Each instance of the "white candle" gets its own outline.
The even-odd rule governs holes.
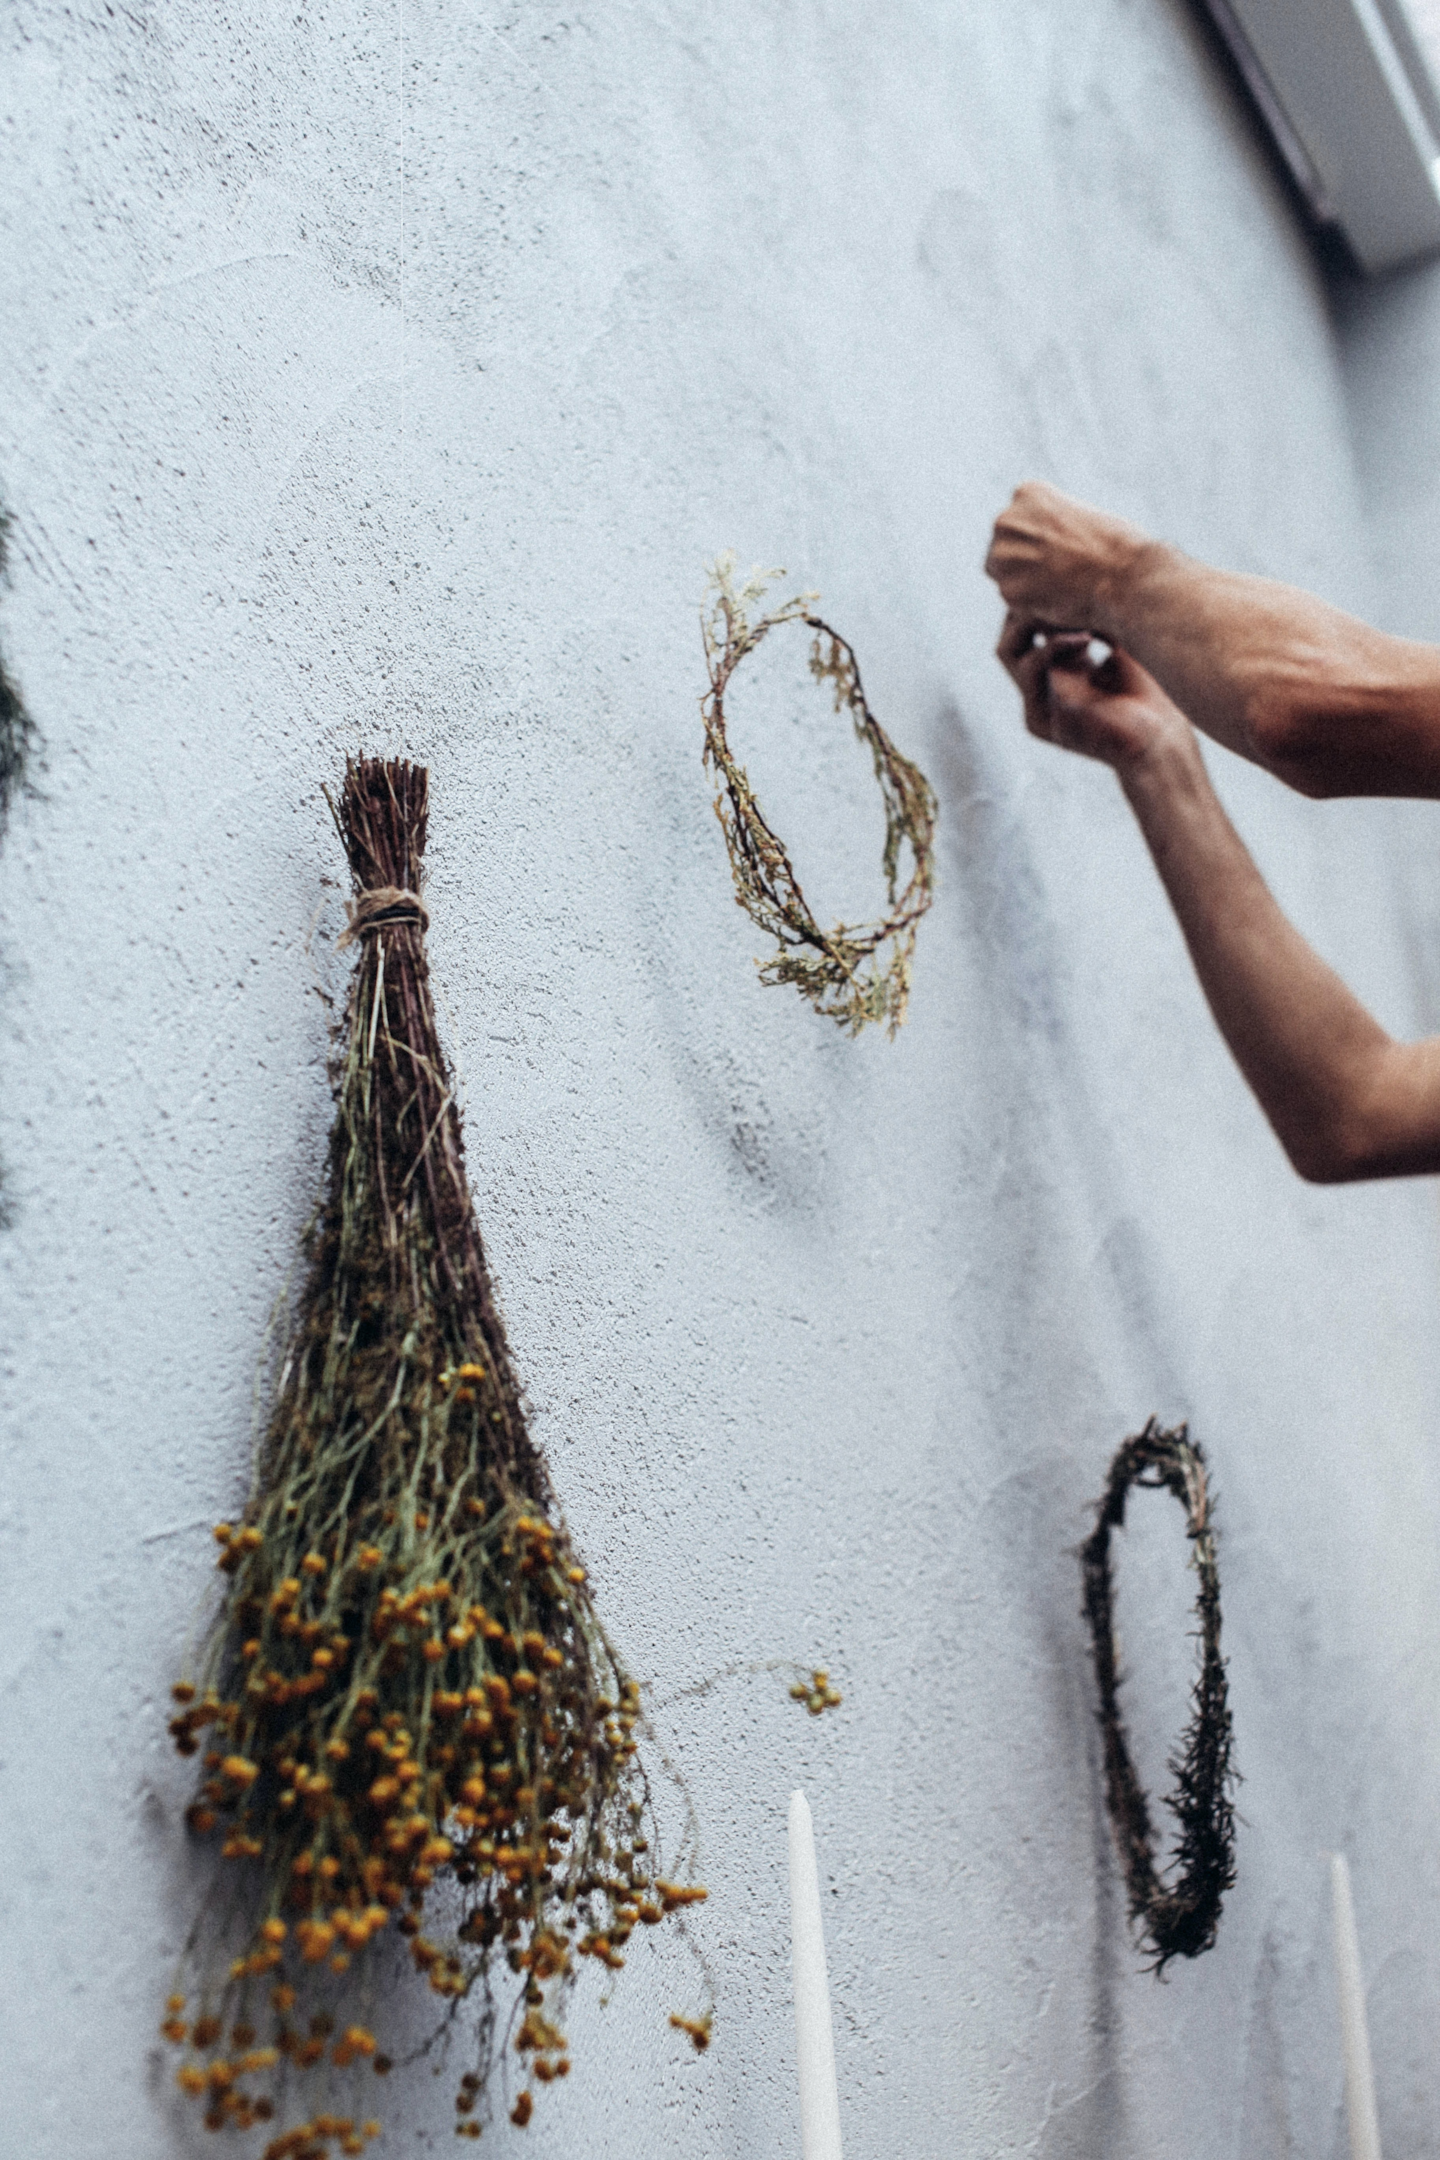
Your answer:
[[[823,1934],[820,1891],[811,1812],[803,1792],[793,1792],[789,1812],[789,1854],[793,1941],[793,1968],[800,2096],[802,2160],[841,2160],[842,2152],[831,2012]]]
[[[1348,1865],[1343,1854],[1332,1854],[1331,1868],[1335,1939],[1335,1962],[1340,2006],[1347,2110],[1352,2160],[1382,2160],[1359,1950]]]

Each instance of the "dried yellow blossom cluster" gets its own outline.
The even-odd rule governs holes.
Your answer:
[[[840,1706],[844,1697],[832,1686],[828,1671],[823,1668],[815,1668],[808,1681],[797,1681],[789,1691],[792,1699],[804,1703],[811,1714],[818,1716],[826,1709]]]

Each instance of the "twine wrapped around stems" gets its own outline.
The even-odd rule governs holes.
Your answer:
[[[393,886],[384,886],[361,891],[347,905],[347,927],[337,941],[336,951],[342,951],[361,938],[384,928],[396,927],[403,923],[415,923],[423,933],[430,926],[428,913],[419,894]]]
[[[1225,1892],[1235,1881],[1232,1728],[1221,1636],[1220,1585],[1204,1453],[1183,1425],[1166,1432],[1152,1416],[1141,1433],[1126,1440],[1111,1463],[1105,1494],[1096,1509],[1096,1527],[1081,1550],[1085,1613],[1091,1633],[1104,1741],[1107,1804],[1127,1886],[1130,1917],[1159,1974],[1176,1954],[1193,1958],[1214,1946]],[[1177,1787],[1165,1802],[1180,1827],[1174,1854],[1177,1876],[1168,1886],[1157,1871],[1149,1804],[1133,1765],[1118,1704],[1118,1660],[1114,1631],[1110,1533],[1124,1524],[1128,1494],[1133,1487],[1167,1489],[1182,1503],[1199,1587],[1196,1597],[1202,1663],[1192,1692],[1192,1719],[1169,1766]]]

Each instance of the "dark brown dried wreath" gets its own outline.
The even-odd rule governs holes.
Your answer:
[[[1085,1614],[1091,1629],[1105,1749],[1107,1803],[1126,1880],[1130,1914],[1159,1974],[1176,1954],[1195,1958],[1215,1943],[1224,1894],[1235,1880],[1232,1730],[1221,1638],[1220,1588],[1204,1455],[1183,1424],[1167,1432],[1152,1417],[1140,1435],[1127,1439],[1114,1458],[1093,1533],[1081,1549]],[[1132,1487],[1166,1488],[1184,1505],[1199,1587],[1196,1599],[1202,1665],[1192,1693],[1192,1718],[1169,1768],[1177,1783],[1165,1803],[1180,1824],[1174,1855],[1178,1878],[1168,1887],[1158,1874],[1148,1800],[1136,1774],[1119,1711],[1110,1544],[1111,1531],[1124,1524],[1127,1496]]]
[[[899,753],[868,707],[852,647],[810,609],[818,595],[802,594],[752,621],[749,613],[778,571],[756,571],[737,585],[733,556],[726,554],[711,569],[715,598],[701,619],[711,688],[702,702],[706,765],[717,778],[714,806],[724,832],[739,904],[781,949],[759,965],[762,982],[792,982],[815,1008],[855,1034],[869,1021],[885,1021],[892,1037],[906,1018],[916,926],[933,899],[935,796],[922,772]],[[870,749],[887,814],[883,857],[889,912],[881,921],[821,929],[807,903],[787,853],[760,810],[744,768],[735,760],[727,740],[723,697],[736,668],[773,628],[799,621],[815,632],[809,668],[817,681],[832,683],[836,709],[849,708],[857,735]],[[913,866],[907,884],[899,886],[901,842],[909,845]]]

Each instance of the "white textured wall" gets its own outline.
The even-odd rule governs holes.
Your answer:
[[[1,858],[0,1137],[19,1220],[0,1240],[4,1396],[0,2145],[31,2160],[152,2160],[192,2150],[154,2039],[159,2000],[196,1894],[164,1695],[211,1564],[206,1525],[240,1499],[262,1330],[320,1171],[338,854],[319,795],[352,746],[416,755],[433,770],[432,949],[462,1074],[478,1200],[517,1354],[577,1537],[701,1816],[718,2027],[701,2062],[662,2023],[697,1983],[664,1942],[641,1945],[609,2010],[578,2015],[576,2075],[497,2149],[587,2160],[764,2160],[798,2153],[783,1873],[785,1793],[810,1788],[826,1881],[847,2153],[973,2160],[1339,2160],[1344,2141],[1321,1849],[1343,1843],[1355,1867],[1387,2160],[1434,2153],[1440,1976],[1437,1259],[1433,1186],[1318,1193],[1296,1183],[1218,1044],[1113,781],[1028,743],[990,652],[997,612],[977,567],[990,517],[1016,477],[1038,471],[1147,519],[1188,546],[1375,610],[1327,298],[1246,121],[1179,0],[804,0],[107,5],[18,3],[6,17],[1,482],[19,522],[4,641],[50,747],[44,799],[23,807]],[[729,542],[812,583],[859,652],[876,709],[939,788],[943,874],[903,1038],[852,1043],[754,973],[699,766],[701,564]],[[1151,1410],[1190,1417],[1215,1460],[1245,1828],[1219,1948],[1160,1987],[1137,1968],[1103,1814],[1074,1552],[1113,1446]],[[1440,1022],[1440,810],[1305,804],[1215,753],[1222,785],[1286,903],[1394,1027]],[[737,728],[799,857],[844,900],[869,901],[879,822],[861,757],[815,698],[782,709],[757,674]],[[1133,1724],[1153,1773],[1179,1728],[1188,1656],[1179,1512],[1144,1502],[1123,1565]],[[453,2150],[447,2089],[422,2072],[388,2090],[390,2152]],[[737,1674],[668,1709],[675,1691],[754,1660],[826,1657],[845,1709],[812,1723],[774,1675]]]
[[[1363,516],[1370,534],[1382,625],[1402,635],[1440,640],[1440,262],[1427,261],[1372,284],[1346,280],[1338,287],[1336,314]]]

